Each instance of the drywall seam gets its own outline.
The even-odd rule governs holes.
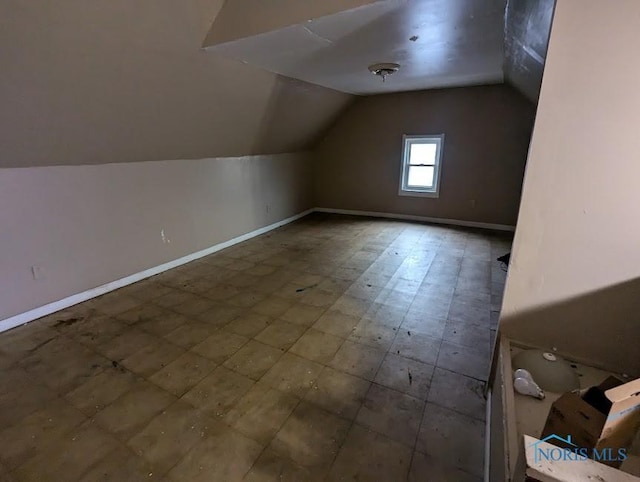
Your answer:
[[[126,286],[185,264],[268,232],[299,219],[313,212],[312,208],[285,219],[199,251],[131,275],[82,292],[11,317],[0,321],[0,333],[58,311]]]
[[[495,224],[451,219],[412,215],[377,212],[350,210],[327,208],[317,208],[313,211],[319,212],[350,215],[372,217],[397,219],[417,221],[430,223],[451,225],[487,229],[514,232],[515,226],[499,224]]]

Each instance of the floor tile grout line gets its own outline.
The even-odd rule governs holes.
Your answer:
[[[399,330],[396,330],[396,332],[391,343],[392,344],[389,344],[387,350],[386,348],[385,354],[378,366],[374,375],[374,380],[377,375],[384,360],[384,359],[390,351],[393,344],[393,343],[397,337]],[[360,266],[360,271],[361,275],[368,270],[367,269],[371,266],[370,262],[364,269]],[[95,352],[104,357],[104,355],[103,355],[91,346],[82,344],[86,347],[90,349]],[[163,337],[165,336],[159,336],[155,333],[153,333],[149,332],[149,334],[161,340],[166,338]],[[176,284],[172,284],[168,286],[173,290],[179,290],[180,288],[175,285]],[[399,237],[401,233],[394,231],[395,235],[395,239]],[[215,328],[216,330],[221,329],[225,329],[223,328],[227,325],[226,324]],[[167,310],[176,312],[172,309],[173,308],[178,305],[167,308]],[[190,319],[191,315],[185,315],[182,313],[177,312],[178,313],[183,316],[189,317]],[[443,337],[441,337],[440,340],[440,345],[439,345],[441,348],[443,341]],[[305,332],[306,333],[312,327],[308,326],[307,325]],[[370,385],[376,384],[378,384],[374,381],[369,381]],[[242,346],[244,346],[249,341],[254,338],[246,337],[250,339]],[[109,315],[110,318],[113,318],[118,315]],[[354,248],[354,252],[358,252],[358,248]],[[343,338],[343,340],[342,344],[344,344],[344,341],[349,338]],[[193,292],[186,290],[184,290],[191,294],[193,294]],[[83,344],[78,340],[73,340],[78,343]],[[217,366],[217,367],[213,368],[213,370],[222,365],[222,363]],[[147,301],[143,300],[141,301],[144,303],[148,303]],[[145,380],[149,378],[150,377],[141,377],[145,379]],[[197,292],[194,296],[200,296]],[[185,353],[190,350],[191,349],[186,349]],[[362,250],[362,245],[360,245],[360,250]],[[378,253],[378,257],[380,257],[381,253]],[[243,348],[241,347],[240,347],[236,352]],[[388,251],[388,247],[387,249],[382,252],[384,252]],[[206,375],[202,378],[206,378],[207,375]],[[415,292],[413,298],[415,299]],[[183,349],[185,347],[179,346]],[[362,317],[360,317],[360,320],[362,320]],[[405,260],[406,258],[408,256],[405,256]],[[437,365],[437,360],[436,362],[436,367]],[[405,393],[400,391],[399,391],[401,393]],[[427,394],[427,399],[428,397],[428,392]],[[390,243],[393,244],[393,241]],[[354,281],[355,283],[355,280],[351,280]],[[232,356],[234,355],[229,355]],[[138,376],[140,375],[135,375]]]
[[[298,401],[295,406],[279,426],[278,429],[270,439],[270,441],[266,443],[260,453],[253,462],[250,468],[243,476],[250,472],[255,464],[266,450],[267,450],[277,435],[277,434],[286,424],[298,407],[304,402],[308,392],[314,387],[310,386],[301,397],[297,397]],[[291,349],[299,339],[312,329],[313,325],[309,325],[305,331],[286,351],[282,356],[287,353],[290,353],[296,356],[300,356],[290,352]],[[327,307],[318,318],[318,319],[323,316],[323,314],[327,312],[329,308]],[[325,410],[321,407],[315,407],[332,415],[334,414]],[[346,340],[344,338],[336,353],[338,352]],[[269,370],[266,371],[258,381],[260,381],[266,374]],[[341,445],[336,450],[336,457],[341,447]],[[286,455],[278,454],[280,456],[289,459]],[[299,465],[296,462],[290,459],[295,465]],[[321,364],[325,369],[328,365]],[[280,391],[277,388],[271,387],[272,389]],[[301,357],[302,359],[308,360],[307,358]],[[319,363],[311,360],[309,360],[315,363]],[[313,381],[315,384],[316,380]]]
[[[370,386],[365,395],[365,400],[372,388],[375,383],[375,380],[381,367],[390,351],[397,338],[399,332],[402,325],[402,320],[399,326],[398,326],[392,341],[382,357],[370,382]],[[410,471],[411,466],[416,443],[417,437],[419,433],[421,422],[418,426],[418,431],[416,434],[416,438],[414,441],[414,446],[411,450],[411,455],[405,476],[407,478]],[[357,424],[357,419],[364,405],[364,402],[362,403],[358,411],[353,419],[351,424],[349,428],[349,432],[351,431],[353,426]],[[398,267],[387,284],[392,283],[394,277],[397,272],[401,267]],[[376,433],[380,433],[375,430],[367,426],[367,429]],[[338,451],[335,458],[331,465],[332,467],[338,455],[339,451]],[[426,406],[426,401],[425,399],[423,409],[423,413]],[[404,322],[404,317],[408,311],[408,307],[403,317]],[[388,438],[385,434],[379,434]],[[406,395],[405,393],[398,391],[404,395]],[[415,299],[415,294],[413,298]]]
[[[361,409],[363,404],[361,404],[358,411],[352,419],[350,425],[345,431],[345,437],[336,449],[335,453],[331,461],[328,465],[328,470],[323,479],[327,479],[334,465],[341,450],[343,445],[356,422],[356,420]],[[367,395],[372,386],[373,384],[373,380],[366,380],[370,385],[367,391]],[[376,372],[373,377],[374,379],[377,374],[379,367],[384,361],[384,357],[383,356]],[[343,340],[341,345],[336,352],[337,354],[348,338],[348,337]],[[362,320],[362,317],[359,318]]]
[[[432,374],[424,405],[423,406],[419,424],[418,425],[418,429],[414,438],[414,440],[407,473],[405,478],[408,479],[411,472],[411,468],[413,464],[413,460],[417,449],[417,445],[421,430],[427,405],[428,404],[429,394],[431,390],[431,384],[433,376],[433,371]],[[438,353],[434,367],[434,372],[437,365],[440,350],[442,345],[442,338],[438,345]],[[404,319],[399,328],[399,330],[402,326]],[[428,271],[426,277],[428,275]]]

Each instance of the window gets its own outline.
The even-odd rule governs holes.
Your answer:
[[[438,197],[439,189],[440,168],[444,135],[436,135],[432,136],[403,136],[403,152],[399,195],[410,196]]]

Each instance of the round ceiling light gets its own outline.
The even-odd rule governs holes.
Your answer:
[[[368,69],[371,73],[382,78],[383,82],[385,81],[386,77],[395,73],[400,69],[400,65],[396,63],[380,63],[374,64],[369,66]]]

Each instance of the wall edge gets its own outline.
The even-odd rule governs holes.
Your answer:
[[[207,248],[159,265],[85,291],[67,297],[10,317],[0,321],[0,333],[88,300],[137,282],[185,264],[268,232],[295,221],[312,213],[315,209],[309,209],[279,221]]]

